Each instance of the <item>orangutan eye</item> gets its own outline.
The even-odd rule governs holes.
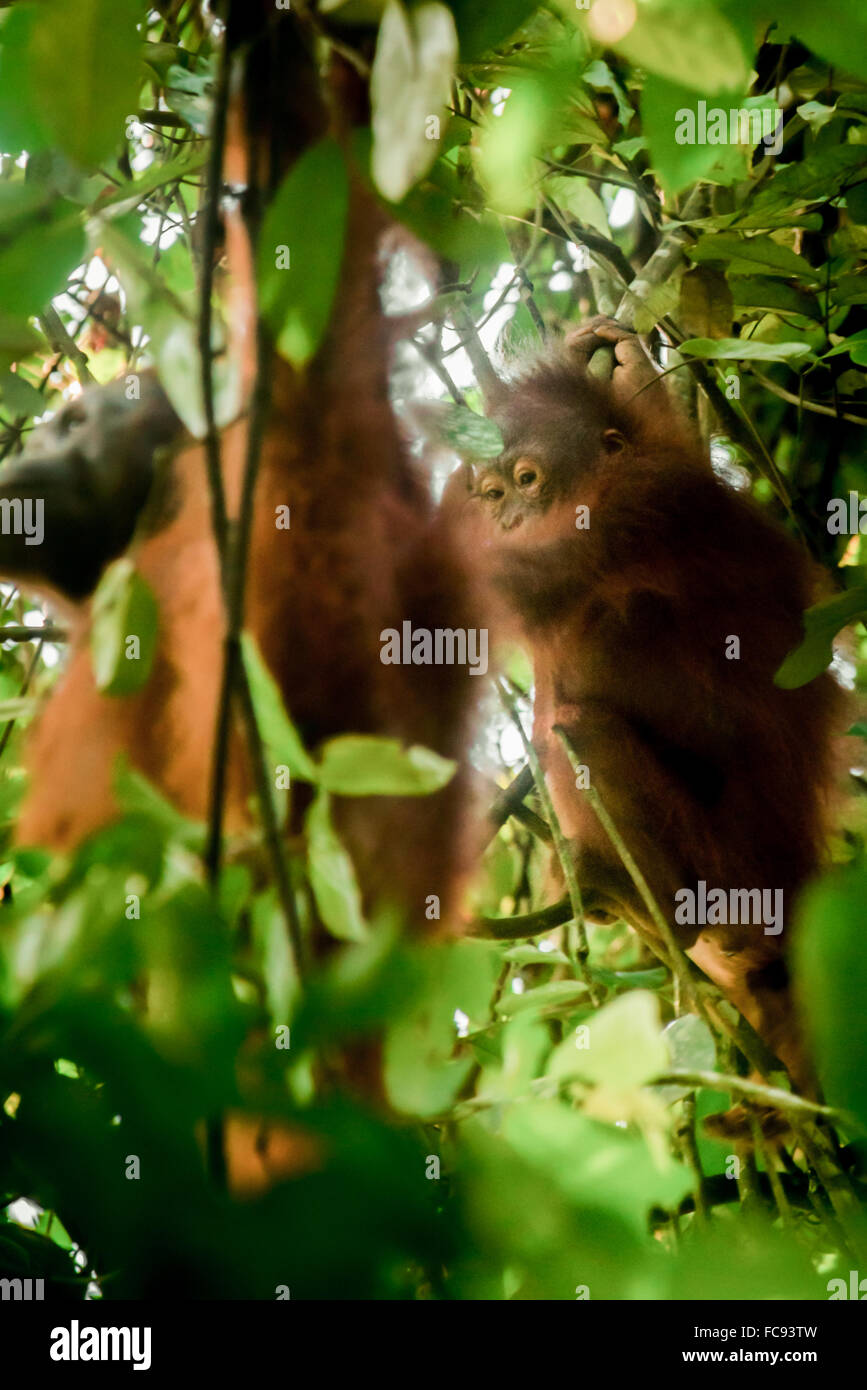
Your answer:
[[[504,489],[494,486],[493,486],[486,489],[483,494],[485,500],[490,501],[497,501],[503,498],[504,494]]]
[[[519,462],[516,466],[514,475],[516,484],[520,488],[525,489],[530,488],[539,481],[539,471],[534,465],[524,462]]]

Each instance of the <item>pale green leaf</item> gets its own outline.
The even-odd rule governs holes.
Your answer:
[[[159,609],[152,591],[127,556],[106,568],[92,600],[91,651],[96,686],[106,695],[127,695],[142,689],[149,677],[156,649]]]
[[[348,796],[391,795],[427,795],[440,789],[450,781],[456,769],[455,763],[420,745],[404,746],[399,740],[362,735],[342,735],[326,742],[320,752],[318,779],[323,788],[332,793]]]
[[[459,45],[452,14],[443,3],[423,3],[409,13],[398,0],[389,0],[380,27],[370,82],[373,140],[371,167],[374,182],[386,198],[398,203],[432,164],[438,152],[438,138],[431,138],[443,120]]]
[[[568,1036],[555,1050],[548,1065],[548,1075],[556,1079],[577,1078],[619,1092],[643,1086],[669,1067],[669,1054],[661,1031],[658,996],[647,991],[634,990],[620,996],[600,1010],[588,1023],[587,1045],[576,1047],[576,1041],[584,1041],[583,1037]]]
[[[342,268],[348,211],[348,177],[343,152],[334,140],[327,138],[306,150],[290,170],[267,209],[259,239],[257,276],[261,311],[270,328],[281,355],[294,366],[301,367],[315,355],[327,327]]]
[[[279,687],[265,664],[255,640],[251,634],[243,633],[241,641],[242,657],[260,733],[274,763],[288,766],[291,775],[305,781],[314,782],[318,780],[317,768],[304,747],[302,740],[286,709]]]
[[[325,792],[318,792],[305,820],[310,883],[320,917],[331,934],[340,940],[358,942],[367,940],[368,932],[362,913],[361,896],[351,859],[332,824],[329,797]]]

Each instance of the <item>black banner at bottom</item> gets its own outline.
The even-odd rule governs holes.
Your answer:
[[[465,1378],[470,1346],[489,1369],[507,1350],[511,1359],[515,1330],[570,1335],[577,1366],[592,1349],[594,1360],[619,1371],[647,1372],[649,1363],[662,1378],[676,1368],[763,1366],[774,1370],[806,1366],[824,1378],[831,1372],[857,1370],[863,1355],[865,1317],[858,1301],[841,1300],[828,1303],[736,1302],[578,1302],[557,1312],[545,1304],[545,1323],[536,1324],[532,1303],[524,1303],[500,1326],[504,1305],[415,1304],[390,1311],[379,1349],[402,1346],[406,1334],[436,1334],[436,1361],[441,1368],[449,1332],[461,1341],[455,1365]],[[92,1301],[75,1306],[30,1298],[0,1301],[0,1333],[5,1359],[18,1360],[19,1376],[38,1372],[60,1382],[71,1376],[99,1379],[107,1372],[163,1376],[168,1372],[218,1375],[221,1385],[233,1374],[273,1366],[291,1375],[295,1358],[302,1354],[308,1375],[310,1357],[320,1355],[330,1377],[342,1350],[356,1374],[369,1351],[379,1304],[342,1302],[313,1305],[324,1318],[314,1341],[309,1303],[287,1299],[265,1302],[152,1302]],[[324,1340],[320,1334],[326,1319],[333,1332]],[[486,1332],[495,1338],[501,1327],[505,1342],[489,1341]],[[4,1379],[10,1387],[16,1382],[14,1372]],[[401,1374],[417,1372],[406,1363]]]

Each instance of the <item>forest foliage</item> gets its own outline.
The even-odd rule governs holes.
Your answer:
[[[253,648],[245,652],[268,757],[317,789],[305,850],[290,866],[303,911],[313,902],[340,947],[300,985],[275,890],[229,853],[215,899],[201,869],[206,827],[187,821],[131,768],[117,768],[122,818],[69,857],[12,845],[25,728],[63,663],[62,643],[41,640],[0,647],[0,885],[0,1271],[49,1279],[54,1295],[150,1296],[412,1298],[827,1298],[829,1282],[867,1261],[862,1179],[867,1108],[867,966],[861,921],[867,890],[858,776],[832,851],[838,866],[803,905],[797,971],[833,1114],[794,1109],[800,1140],[782,1162],[760,1144],[755,1161],[706,1136],[701,1121],[743,1096],[743,1062],[729,1042],[680,1006],[671,978],[623,924],[592,929],[590,967],[603,1002],[594,1009],[563,948],[562,927],[531,939],[414,944],[399,921],[363,921],[351,864],[329,822],[328,796],[433,791],[452,771],[433,755],[351,737],[306,750]],[[836,595],[807,618],[807,639],[782,676],[797,684],[828,664],[836,631],[855,621],[839,664],[844,680],[861,689],[867,584],[861,538],[828,531],[828,500],[867,488],[867,12],[860,0],[839,0],[832,14],[805,0],[436,1],[406,8],[394,0],[319,0],[323,57],[331,35],[371,67],[372,125],[356,134],[355,157],[378,197],[437,258],[440,280],[419,285],[402,263],[393,267],[398,310],[432,299],[429,319],[399,348],[394,403],[438,476],[461,448],[481,457],[499,447],[482,409],[484,372],[598,310],[664,336],[671,384],[713,440],[717,464],[800,535],[831,574]],[[204,433],[199,354],[202,202],[219,57],[219,25],[191,0],[44,0],[0,9],[0,454],[13,458],[35,422],[81,388],[153,362],[189,430]],[[325,331],[346,245],[347,165],[339,146],[325,140],[301,157],[269,209],[257,274],[261,312],[283,355],[303,371]],[[313,1136],[321,1162],[257,1201],[234,1203],[207,1178],[195,1132],[200,1116],[242,1112],[286,1117]],[[466,915],[492,920],[545,907],[548,848],[515,818],[491,840]],[[389,1121],[316,1087],[314,1062],[373,1032],[384,1034]],[[101,597],[93,652],[102,687],[123,698],[116,653],[130,622],[154,634],[152,600],[115,571]],[[779,146],[677,139],[698,106],[780,115]],[[521,762],[515,731],[493,697],[474,757],[494,796]],[[4,622],[39,625],[45,615],[34,598],[5,585]],[[218,416],[233,417],[238,387],[216,358]],[[530,675],[519,651],[508,655],[509,675],[528,696]],[[292,275],[275,268],[274,245],[292,245]]]

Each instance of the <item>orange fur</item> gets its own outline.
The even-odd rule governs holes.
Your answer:
[[[576,780],[557,730],[562,727],[682,945],[733,1001],[804,1087],[811,1081],[783,963],[799,891],[823,861],[826,806],[833,778],[832,745],[842,716],[843,694],[828,673],[795,691],[777,688],[773,674],[800,637],[803,610],[817,597],[815,571],[803,551],[757,505],[716,478],[698,440],[690,436],[630,335],[605,320],[542,359],[497,404],[507,447],[479,484],[481,497],[467,501],[474,550],[486,533],[491,579],[531,648],[535,685],[533,737],[561,826],[571,843],[588,912],[624,918],[655,941],[658,930],[611,840]],[[764,934],[764,924],[676,924],[677,891],[703,882],[711,889],[782,889],[785,919],[782,935]],[[585,360],[596,345],[616,342],[619,365],[607,387],[587,377]],[[577,505],[588,507],[589,528],[576,528]],[[726,648],[732,636],[740,641],[739,659],[729,659]]]
[[[444,525],[401,442],[388,397],[389,337],[379,301],[379,246],[389,224],[357,176],[353,175],[343,276],[327,337],[314,361],[300,373],[275,356],[268,365],[272,403],[258,474],[246,591],[246,625],[257,640],[309,748],[344,731],[394,736],[457,759],[465,745],[473,684],[465,667],[383,665],[380,632],[405,620],[427,628],[467,626],[465,577]],[[207,811],[220,672],[223,619],[202,447],[192,446],[174,461],[175,516],[137,550],[136,563],[160,603],[159,647],[151,679],[141,693],[125,698],[102,696],[94,686],[88,649],[88,617],[81,615],[66,672],[37,727],[27,755],[34,783],[19,820],[18,839],[68,849],[116,813],[110,783],[116,757],[121,752],[184,811],[201,819]],[[443,791],[429,798],[378,798],[337,802],[336,818],[355,854],[367,904],[394,901],[413,924],[424,926],[424,898],[436,893],[447,916],[461,862],[463,782],[461,773]],[[264,5],[264,30],[245,57],[248,88],[259,89],[261,65],[278,64],[287,45],[295,73],[277,70],[287,110],[255,109],[246,125],[235,110],[227,166],[238,179],[250,150],[263,166],[270,145],[255,123],[267,118],[273,131],[285,130],[278,174],[328,124],[340,135],[352,121],[357,92],[341,67],[325,92],[289,18]],[[234,344],[247,390],[252,383],[253,260],[245,228],[236,216],[226,226]],[[222,437],[222,461],[229,512],[236,508],[246,448],[247,420],[240,419]],[[226,823],[237,828],[246,819],[250,777],[238,736],[232,747]],[[256,168],[254,188],[261,198],[274,182],[273,170]],[[276,529],[275,508],[291,507],[291,530]]]

